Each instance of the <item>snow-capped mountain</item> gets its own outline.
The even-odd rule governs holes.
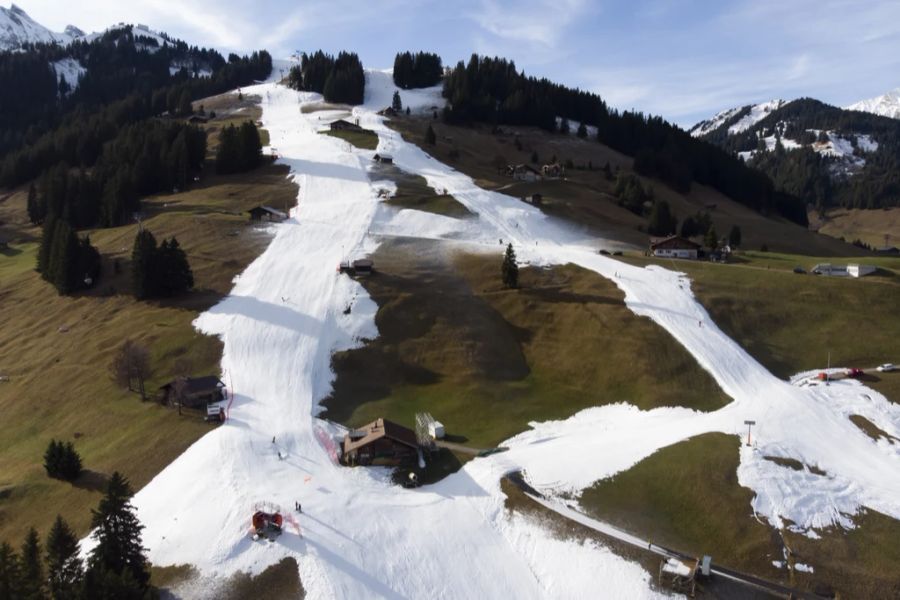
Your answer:
[[[79,29],[71,25],[67,26],[64,32],[60,33],[54,32],[33,20],[24,10],[12,3],[9,9],[0,7],[0,51],[15,50],[28,43],[52,43],[67,44],[73,40],[85,34]]]
[[[727,134],[731,135],[745,131],[773,112],[788,103],[780,99],[776,99],[768,102],[752,105],[747,105],[722,111],[710,119],[702,121],[688,131],[693,137],[703,137],[715,131],[727,128]]]
[[[851,110],[867,112],[896,119],[900,119],[900,88],[897,88],[880,96],[873,98],[859,101],[846,107],[846,110]]]

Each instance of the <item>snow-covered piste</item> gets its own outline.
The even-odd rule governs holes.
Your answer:
[[[883,397],[854,381],[833,382],[830,386],[795,385],[775,378],[716,327],[691,293],[689,280],[682,274],[657,267],[637,268],[602,256],[571,229],[518,200],[478,188],[470,178],[437,161],[390,130],[374,112],[389,105],[395,88],[387,72],[368,72],[365,103],[353,115],[380,135],[379,151],[392,154],[396,165],[455,197],[479,218],[461,221],[383,206],[366,173],[373,154],[316,131],[323,125],[316,112],[302,114],[298,104],[322,100],[317,94],[299,93],[270,82],[242,91],[260,96],[271,146],[299,184],[298,204],[288,221],[274,226],[271,246],[237,278],[231,295],[196,320],[198,329],[224,339],[223,378],[235,394],[227,423],[200,439],[134,497],[151,562],[158,565],[193,564],[204,574],[255,573],[289,555],[298,561],[301,580],[310,598],[544,598],[597,598],[597,581],[604,581],[603,597],[655,597],[646,570],[597,545],[557,539],[537,523],[505,511],[499,479],[510,470],[525,470],[530,484],[546,494],[577,491],[626,468],[664,447],[705,432],[744,433],[744,419],[755,419],[754,446],[742,448],[738,481],[756,492],[753,508],[776,526],[789,519],[802,530],[838,523],[851,527],[853,514],[864,506],[900,519],[900,451],[896,445],[870,440],[847,416],[861,414],[887,433],[900,438],[900,411]],[[497,238],[514,243],[520,260],[534,264],[576,263],[614,281],[625,293],[628,308],[659,323],[689,350],[734,401],[712,414],[671,407],[645,411],[620,403],[583,411],[565,420],[541,423],[503,443],[510,451],[475,460],[437,484],[410,491],[391,484],[384,469],[347,468],[336,465],[331,440],[341,429],[314,417],[331,385],[330,355],[378,334],[373,320],[377,308],[359,284],[334,272],[339,261],[373,251],[383,235],[455,239],[468,248],[500,254]],[[248,534],[251,514],[263,502],[280,506],[291,518],[276,542],[254,542]],[[400,91],[404,105],[420,111],[440,102],[438,90]],[[825,476],[779,466],[763,456],[793,458],[827,472]],[[298,500],[303,514],[291,511]]]

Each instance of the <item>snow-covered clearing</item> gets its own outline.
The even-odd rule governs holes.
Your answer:
[[[51,63],[58,79],[62,76],[72,91],[78,87],[80,77],[86,72],[86,68],[81,65],[80,62],[70,57],[68,57]]]
[[[388,129],[374,112],[389,105],[395,87],[385,72],[369,72],[365,106],[353,109],[361,124],[379,132],[379,151],[391,153],[398,168],[424,176],[430,185],[452,195],[479,217],[464,221],[384,207],[366,173],[372,154],[318,133],[318,114],[302,114],[297,103],[319,101],[319,95],[299,93],[268,82],[242,91],[262,97],[263,122],[278,153],[301,188],[289,221],[273,226],[274,238],[267,250],[237,278],[231,295],[197,319],[196,327],[224,339],[223,378],[235,394],[228,422],[198,441],[135,496],[151,561],[159,565],[192,563],[204,573],[257,572],[286,556],[295,556],[308,597],[473,598],[597,598],[597,581],[606,581],[603,597],[654,597],[648,572],[599,546],[559,540],[531,520],[507,514],[498,480],[507,472],[524,469],[530,484],[544,493],[577,492],[601,478],[620,472],[661,448],[705,432],[743,433],[745,419],[755,419],[754,447],[742,449],[738,480],[758,493],[753,508],[777,526],[786,517],[803,529],[841,522],[863,505],[900,519],[900,448],[871,440],[846,417],[861,413],[891,435],[900,437],[900,411],[875,392],[853,382],[801,387],[775,378],[717,328],[694,298],[685,275],[657,267],[637,268],[600,255],[575,232],[516,199],[478,188],[470,178],[435,160]],[[644,412],[624,403],[589,409],[564,420],[540,423],[504,443],[510,451],[469,462],[462,470],[434,485],[410,491],[391,485],[386,470],[336,466],[328,439],[341,429],[314,417],[332,382],[330,355],[376,335],[375,306],[359,284],[334,272],[339,261],[373,251],[382,235],[457,239],[468,248],[500,254],[499,238],[513,243],[521,260],[536,264],[576,263],[614,281],[625,292],[627,307],[664,327],[711,373],[734,402],[712,414],[671,407]],[[296,516],[302,536],[290,526],[275,543],[253,542],[247,534],[254,505],[265,500],[288,510],[299,500],[304,512]],[[404,105],[420,109],[438,104],[438,90],[402,91]],[[828,473],[823,477],[791,470],[764,459],[765,455],[791,457]]]

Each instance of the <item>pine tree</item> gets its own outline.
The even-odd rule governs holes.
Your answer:
[[[194,282],[192,272],[185,253],[179,246],[177,239],[173,236],[170,240],[164,240],[158,251],[158,262],[161,275],[160,282],[161,293],[168,295],[175,295],[186,291],[192,288]]]
[[[27,213],[32,224],[39,225],[43,220],[45,215],[39,202],[36,189],[34,182],[32,182],[29,187],[27,199]]]
[[[79,263],[79,242],[76,234],[66,221],[59,219],[56,223],[56,229],[53,236],[52,246],[49,253],[49,262],[44,278],[54,285],[60,295],[68,294],[79,288],[79,275],[77,271]]]
[[[704,245],[712,251],[716,250],[718,246],[718,236],[716,232],[714,227],[710,227],[705,236],[704,237]]]
[[[262,146],[258,130],[255,124],[250,121],[245,121],[240,127],[238,134],[238,171],[245,171],[253,169],[260,165],[262,153]]]
[[[425,142],[430,145],[436,145],[436,134],[430,123],[425,135]]]
[[[62,443],[53,439],[49,444],[44,455],[44,467],[49,477],[57,478],[60,471],[60,466],[62,459]]]
[[[667,201],[661,200],[654,203],[650,213],[647,231],[652,235],[663,236],[675,233],[677,229],[677,220],[671,210]]]
[[[395,91],[393,95],[392,106],[393,110],[400,112],[403,108],[403,107],[399,91]]]
[[[587,137],[587,130],[586,126],[582,121],[577,129],[577,137],[584,139]]]
[[[0,546],[0,600],[16,600],[21,598],[21,579],[18,556],[12,546],[8,542],[3,542]]]
[[[158,294],[157,260],[156,262],[157,246],[155,238],[149,230],[141,229],[135,239],[132,255],[132,273],[133,293],[136,298],[141,299],[152,297]]]
[[[53,244],[53,238],[56,228],[56,214],[50,213],[44,221],[42,228],[42,234],[38,252],[36,269],[46,280],[50,259],[50,255]]]
[[[21,584],[20,599],[25,600],[41,600],[47,597],[44,591],[44,577],[40,541],[36,530],[32,526],[27,534],[21,550],[20,559],[20,570]]]
[[[736,248],[740,246],[742,236],[740,228],[736,225],[733,225],[729,233],[729,244],[732,248]]]
[[[237,171],[239,167],[240,155],[238,135],[236,128],[231,124],[223,128],[219,136],[219,143],[216,154],[216,169],[217,173],[224,174],[232,173]]]
[[[511,243],[508,243],[501,268],[502,281],[507,288],[516,288],[518,284],[518,267],[514,250]]]
[[[566,134],[570,133],[570,125],[568,119],[562,118],[559,125],[559,132],[562,134]]]
[[[68,481],[73,481],[79,477],[82,471],[82,463],[80,455],[76,451],[72,442],[68,442],[62,447],[61,458],[59,464],[59,469],[60,477]]]
[[[110,479],[106,492],[97,509],[92,511],[92,536],[97,542],[95,547],[91,550],[88,560],[88,568],[94,577],[106,571],[122,576],[128,572],[141,589],[147,589],[150,577],[149,566],[142,547],[141,534],[143,527],[140,523],[130,502],[133,492],[127,479],[118,472],[114,472]]]
[[[79,555],[79,543],[74,533],[65,521],[58,515],[48,535],[46,543],[46,558],[48,573],[48,584],[50,595],[53,600],[77,600],[83,575],[82,561]]]

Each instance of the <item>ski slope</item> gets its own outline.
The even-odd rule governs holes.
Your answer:
[[[738,480],[757,492],[753,508],[776,526],[788,518],[802,530],[837,523],[850,527],[850,516],[865,506],[900,519],[900,451],[890,444],[872,442],[847,419],[848,414],[862,414],[891,435],[900,437],[900,412],[879,394],[851,381],[816,388],[778,380],[720,331],[695,299],[685,275],[656,267],[636,268],[600,255],[573,229],[512,198],[478,188],[471,179],[438,162],[388,129],[374,112],[388,105],[395,89],[387,72],[368,72],[366,104],[353,110],[357,118],[380,135],[378,151],[391,153],[398,168],[422,175],[433,188],[447,191],[479,217],[473,222],[384,207],[366,173],[373,154],[318,132],[317,113],[301,114],[298,104],[322,99],[268,83],[242,91],[262,96],[263,122],[276,152],[299,186],[298,203],[287,222],[273,226],[272,244],[236,280],[231,295],[195,320],[197,328],[224,341],[223,378],[235,395],[227,422],[198,441],[135,496],[150,560],[156,565],[193,564],[205,575],[260,571],[288,555],[297,558],[302,583],[310,598],[595,598],[602,579],[604,598],[655,598],[646,570],[594,544],[560,540],[531,520],[505,512],[499,481],[504,473],[524,469],[531,485],[545,493],[578,492],[597,480],[625,469],[663,447],[711,430],[740,434],[744,419],[756,419],[755,447],[742,449]],[[470,250],[499,253],[498,238],[514,243],[520,260],[536,264],[576,263],[614,281],[625,292],[628,308],[659,323],[694,355],[734,401],[713,414],[670,407],[645,412],[623,403],[585,410],[565,420],[539,423],[504,443],[510,451],[469,462],[462,470],[434,485],[410,491],[391,485],[385,469],[350,469],[336,466],[330,441],[341,429],[314,417],[332,382],[330,355],[376,335],[374,304],[357,282],[334,273],[339,260],[369,253],[385,235],[455,240]],[[253,542],[248,535],[250,516],[259,502],[275,503],[289,512],[297,500],[304,511],[275,543]],[[762,459],[763,455],[791,457],[827,471],[827,478],[795,471]],[[440,102],[438,90],[400,91],[405,106],[422,109]],[[210,588],[199,588],[191,595],[213,597]]]

